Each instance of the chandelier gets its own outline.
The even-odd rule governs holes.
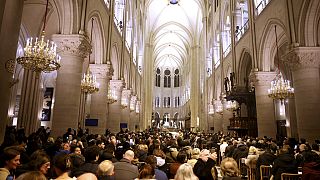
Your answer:
[[[88,94],[87,93],[91,94],[99,91],[99,83],[96,82],[96,76],[92,74],[89,70],[89,66],[87,70],[87,71],[83,76],[81,83],[81,89],[84,93]],[[93,21],[94,19],[92,18],[91,36],[90,38],[92,42]],[[90,52],[89,57],[89,64],[90,62]]]
[[[117,97],[114,90],[112,90],[110,84],[109,87],[107,97],[107,103],[109,104],[113,104],[111,103],[117,102]]]
[[[24,49],[24,56],[20,57],[17,58],[17,63],[21,64],[25,69],[31,70],[38,73],[44,72],[47,73],[59,69],[61,65],[60,64],[61,57],[56,53],[57,45],[52,41],[48,41],[50,40],[45,41],[45,34],[46,20],[49,0],[47,0],[44,20],[44,24],[40,38],[36,37],[34,40],[33,38],[27,39],[26,45]]]
[[[84,75],[83,73],[83,78],[81,82],[81,89],[84,93],[88,93],[91,94],[95,92],[98,92],[99,90],[99,83],[96,82],[96,76],[92,74],[88,69],[87,71]]]
[[[215,112],[214,107],[214,105],[210,103],[208,107],[209,109],[208,114],[213,116]]]
[[[294,96],[294,88],[291,87],[290,82],[289,80],[285,80],[281,75],[279,66],[280,62],[278,52],[278,42],[276,30],[276,26],[275,26],[276,44],[277,51],[276,54],[278,58],[278,73],[275,78],[271,81],[271,86],[268,90],[268,96],[273,99],[277,100],[278,98],[283,104],[283,100]]]
[[[135,109],[136,114],[139,114],[140,112],[140,101],[137,100],[136,103],[136,109],[135,107],[136,111]]]

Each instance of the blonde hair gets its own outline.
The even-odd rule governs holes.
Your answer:
[[[239,176],[240,172],[238,168],[237,162],[232,158],[226,157],[228,158],[223,159],[221,163],[221,172],[222,176],[236,177]]]
[[[193,173],[193,169],[191,165],[187,163],[185,163],[181,165],[180,166],[177,171],[174,179],[177,180],[198,180],[198,177]]]
[[[144,151],[148,151],[148,146],[145,144],[139,144],[138,147],[138,149]]]
[[[200,150],[199,148],[195,148],[192,150],[192,154],[191,158],[196,159],[198,159],[199,158]]]
[[[250,146],[249,150],[249,154],[256,154],[257,153],[257,149],[253,146]]]
[[[101,176],[108,175],[112,175],[114,171],[114,166],[112,162],[108,160],[106,160],[102,161],[98,166],[98,170],[97,173],[100,177],[101,174]]]

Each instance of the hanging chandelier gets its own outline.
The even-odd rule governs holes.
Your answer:
[[[294,96],[294,88],[291,87],[290,82],[289,80],[285,80],[281,74],[280,71],[280,62],[278,52],[278,42],[276,30],[276,25],[275,27],[276,45],[277,50],[276,54],[278,58],[278,72],[276,76],[271,82],[271,86],[268,90],[268,97],[269,97],[276,100],[279,99],[283,104],[283,100]]]
[[[81,82],[81,89],[84,93],[88,93],[91,94],[99,91],[99,83],[96,82],[96,76],[92,74],[88,69],[87,71],[84,75],[83,73],[83,78]]]
[[[87,93],[91,94],[99,91],[99,83],[97,83],[96,78],[96,76],[92,74],[89,70],[89,66],[87,70],[87,71],[83,76],[81,83],[81,89],[84,93],[88,94]],[[94,19],[92,17],[92,23],[91,30],[90,41],[92,41],[93,23]],[[91,52],[89,55],[89,64],[90,62],[90,58]]]
[[[114,90],[112,90],[110,85],[109,85],[107,97],[107,103],[110,104],[117,102],[117,97]]]
[[[61,57],[56,53],[57,45],[52,41],[48,41],[50,40],[45,41],[45,34],[46,20],[48,8],[49,0],[47,0],[44,20],[44,24],[42,32],[39,39],[38,37],[34,38],[27,39],[27,41],[26,45],[24,49],[24,56],[20,57],[17,58],[17,63],[21,64],[25,69],[31,70],[37,73],[45,72],[46,73],[59,69],[61,65],[60,64]]]

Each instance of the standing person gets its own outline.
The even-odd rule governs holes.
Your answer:
[[[5,148],[3,152],[0,156],[0,180],[4,180],[10,177],[11,175],[11,179],[15,179],[15,175],[13,174],[10,175],[11,171],[15,170],[20,163],[20,152],[12,147],[7,147],[9,148]]]
[[[298,172],[298,167],[297,162],[293,155],[289,153],[289,147],[285,147],[285,146],[281,149],[280,149],[278,157],[276,158],[274,162],[274,166],[272,168],[272,175],[274,176],[274,180],[280,180],[281,178],[281,174],[284,173],[292,173],[297,174]]]
[[[174,178],[176,180],[198,180],[198,178],[193,172],[192,166],[190,164],[186,163],[185,163],[181,165],[178,169],[176,174]]]
[[[213,177],[211,171],[213,167],[214,167],[216,163],[215,161],[217,157],[217,155],[216,153],[210,154],[210,151],[206,149],[203,149],[200,154],[200,156],[197,162],[194,166],[193,170],[195,174],[199,179],[200,180],[213,180]]]
[[[97,171],[98,177],[98,179],[101,180],[110,180],[114,179],[114,167],[113,163],[109,160],[105,160],[101,162],[98,167],[98,173]]]
[[[127,150],[123,156],[123,158],[118,162],[114,163],[115,179],[116,180],[131,180],[137,178],[139,175],[138,167],[130,163],[134,160],[134,152],[131,150]]]
[[[155,156],[151,155],[149,155],[146,159],[146,163],[151,165],[154,169],[155,173],[155,179],[160,180],[168,180],[166,173],[163,171],[158,169],[157,166],[157,158]]]

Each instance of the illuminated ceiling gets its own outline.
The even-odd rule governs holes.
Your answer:
[[[154,56],[155,60],[154,67],[174,67],[181,68],[185,63],[189,55],[190,49],[193,45],[198,43],[202,27],[202,14],[203,4],[202,0],[176,0],[171,2],[168,0],[150,0],[146,2],[147,13],[147,36],[148,34],[147,40],[154,45]]]

